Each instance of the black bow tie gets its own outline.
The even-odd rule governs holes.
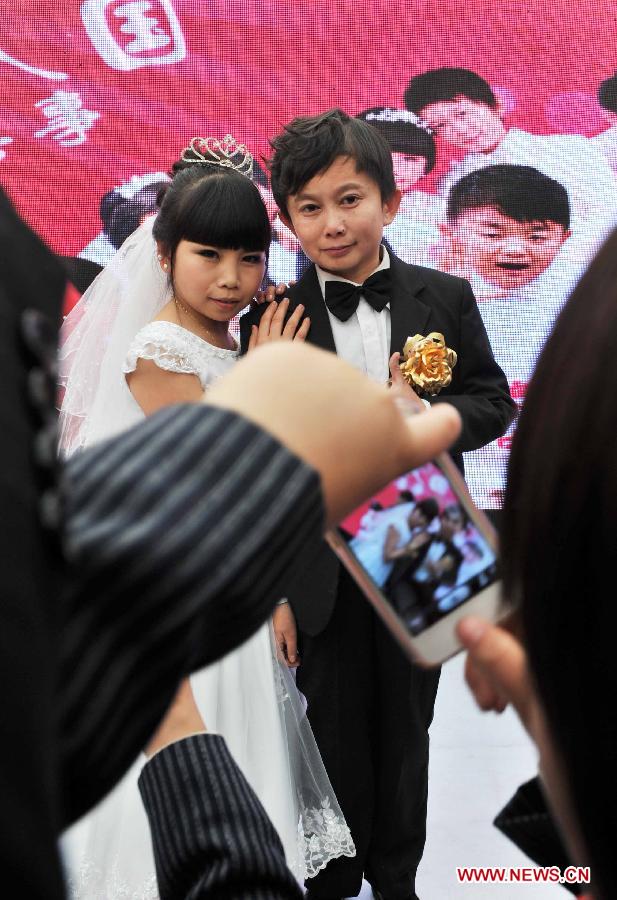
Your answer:
[[[325,301],[328,308],[333,314],[342,321],[347,321],[356,310],[361,296],[377,311],[381,312],[390,300],[391,282],[389,269],[385,269],[372,274],[362,285],[354,285],[348,282],[336,281],[326,281],[325,286]]]

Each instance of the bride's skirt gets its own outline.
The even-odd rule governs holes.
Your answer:
[[[267,622],[249,641],[217,663],[190,677],[193,693],[208,730],[223,734],[235,759],[267,811],[283,843],[287,863],[299,882],[316,875],[333,858],[356,855],[354,844],[324,768],[292,672],[277,659],[271,625]],[[142,756],[108,797],[64,835],[63,844],[70,898],[85,900],[155,900],[158,896],[148,822],[136,784],[145,760]]]

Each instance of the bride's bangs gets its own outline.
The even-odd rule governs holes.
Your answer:
[[[180,214],[179,228],[183,239],[226,249],[240,249],[267,252],[271,238],[271,229],[267,211],[257,188],[246,176],[233,172],[223,172],[198,182],[190,192]]]

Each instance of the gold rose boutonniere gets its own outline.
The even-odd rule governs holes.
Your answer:
[[[449,386],[452,379],[452,369],[457,363],[457,353],[446,346],[443,333],[432,332],[425,337],[418,334],[408,338],[403,349],[403,361],[399,364],[403,375],[417,394],[437,395],[442,388]]]

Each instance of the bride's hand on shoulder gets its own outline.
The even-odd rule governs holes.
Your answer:
[[[258,325],[252,325],[248,348],[250,350],[260,345],[276,341],[304,341],[311,325],[309,316],[302,319],[305,307],[300,303],[287,319],[290,301],[287,297],[280,301],[272,301],[262,316]]]

